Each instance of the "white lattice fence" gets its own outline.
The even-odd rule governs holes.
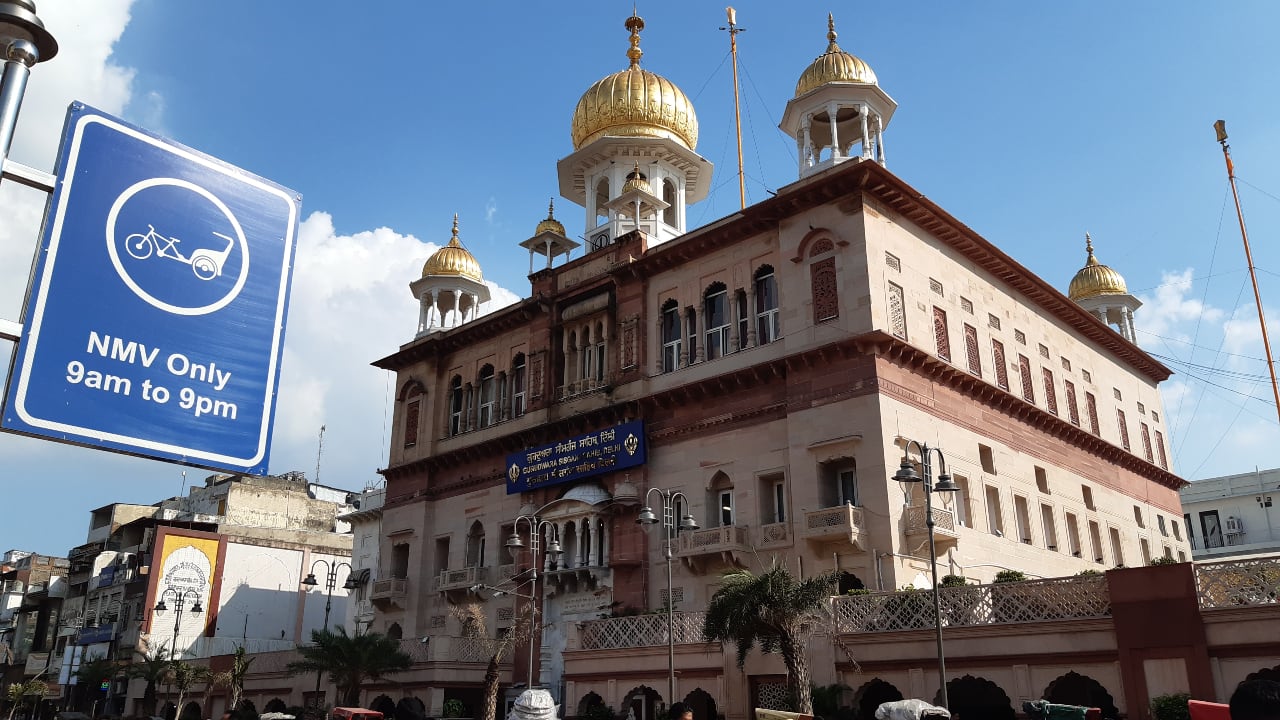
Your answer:
[[[665,645],[668,641],[666,613],[650,614],[597,620],[584,622],[582,626],[582,644],[584,649],[609,649]],[[689,644],[705,642],[702,635],[705,612],[678,612],[673,614],[674,640],[675,644]]]
[[[965,626],[1105,617],[1110,615],[1110,604],[1105,577],[1075,577],[1047,580],[942,588],[939,597],[939,611],[944,626]],[[929,590],[911,590],[898,592],[836,597],[833,604],[840,632],[877,632],[931,628],[934,624],[933,596]]]
[[[1230,561],[1196,565],[1195,570],[1197,589],[1201,607],[1207,609],[1253,605],[1274,604],[1280,594],[1280,559],[1268,558],[1259,560]]]

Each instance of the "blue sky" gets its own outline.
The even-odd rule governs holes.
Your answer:
[[[448,233],[453,212],[460,214],[462,240],[479,259],[498,299],[527,294],[527,254],[516,245],[531,234],[557,189],[555,162],[570,151],[569,119],[579,95],[594,81],[625,66],[627,2],[565,4],[260,2],[178,3],[161,0],[42,0],[39,11],[64,47],[61,56],[34,69],[13,156],[33,166],[51,168],[66,103],[78,98],[303,193],[303,217],[272,470],[315,473],[318,428],[327,426],[320,481],[356,489],[374,481],[386,458],[387,376],[367,364],[411,339],[418,315],[406,285]],[[957,3],[823,4],[804,2],[738,4],[748,201],[796,179],[794,144],[775,128],[801,70],[825,48],[826,12],[835,10],[840,46],[868,61],[899,108],[885,134],[889,169],[1061,289],[1084,261],[1083,234],[1092,231],[1099,259],[1120,271],[1146,306],[1137,315],[1140,342],[1178,373],[1164,388],[1175,469],[1192,479],[1280,465],[1279,434],[1240,242],[1212,122],[1227,119],[1267,313],[1280,336],[1280,178],[1274,69],[1280,66],[1280,46],[1273,37],[1280,10],[1274,3]],[[5,500],[0,518],[0,550],[15,547],[56,554],[83,540],[90,509],[115,501],[152,502],[181,491],[181,467],[0,435]],[[694,102],[702,129],[697,150],[717,167],[709,199],[689,209],[690,225],[707,224],[737,208],[730,71],[722,8],[708,3],[642,3],[644,66],[676,82]],[[16,318],[39,219],[40,199],[7,184],[0,186],[0,317]],[[556,214],[576,236],[583,227],[582,209],[559,199]]]

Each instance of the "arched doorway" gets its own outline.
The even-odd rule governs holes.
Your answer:
[[[180,715],[180,720],[201,720],[203,716],[199,702],[192,701],[185,704]]]
[[[842,571],[839,578],[838,591],[840,595],[846,594],[851,590],[858,590],[865,589],[865,584],[854,574],[846,571]]]
[[[394,716],[396,720],[425,720],[426,716],[426,709],[424,704],[420,699],[411,696],[400,699],[395,707]]]
[[[709,693],[699,687],[686,695],[683,702],[693,711],[694,720],[716,720],[718,716],[717,704]]]
[[[277,697],[270,700],[264,707],[264,713],[276,712],[281,713],[287,713],[287,705],[283,700]]]
[[[603,698],[595,692],[589,692],[580,699],[577,706],[577,715],[580,717],[585,717],[590,715],[593,708],[604,706]]]
[[[159,716],[165,719],[163,720],[175,720],[177,715],[177,709],[173,702],[167,701],[163,705]]]
[[[1117,718],[1119,714],[1113,698],[1103,685],[1091,677],[1071,671],[1052,681],[1043,691],[1042,698],[1052,703],[1099,708],[1103,718],[1112,719]]]
[[[1245,679],[1245,681],[1264,679],[1280,682],[1280,666],[1269,668],[1265,668],[1250,674]]]
[[[239,709],[242,717],[255,719],[259,717],[259,713],[254,703],[250,700],[246,699],[241,699]]]
[[[391,640],[401,640],[403,637],[403,631],[401,625],[398,623],[393,623],[387,628],[386,637]]]
[[[383,713],[384,718],[394,718],[396,711],[396,703],[389,696],[382,694],[373,700],[369,707],[373,710]]]
[[[663,698],[657,691],[647,686],[638,686],[629,691],[624,695],[619,714],[624,717],[630,712],[633,720],[666,720],[658,718],[658,706],[663,703]]]
[[[997,684],[984,678],[967,675],[947,681],[949,708],[953,716],[958,716],[963,720],[971,718],[986,720],[1016,720],[1016,714],[1009,697]],[[941,692],[935,697],[934,704],[941,704]]]
[[[883,703],[896,701],[904,699],[903,695],[894,685],[878,678],[874,678],[857,689],[853,697],[853,706],[855,714],[855,720],[873,720],[877,709]]]

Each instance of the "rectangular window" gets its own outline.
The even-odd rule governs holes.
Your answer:
[[[1164,516],[1157,514],[1157,528],[1162,536],[1168,537],[1168,532],[1166,520]]]
[[[814,320],[815,324],[837,318],[839,314],[839,282],[834,257],[828,257],[810,264],[811,286]]]
[[[1145,528],[1145,524],[1142,509],[1139,505],[1133,505],[1133,510],[1135,522],[1139,528]]]
[[[706,359],[711,360],[723,356],[729,347],[729,341],[730,321],[728,311],[728,296],[726,290],[721,285],[719,290],[713,291],[706,296],[704,304],[704,320],[706,324],[705,343]]]
[[[1118,401],[1122,401],[1122,395],[1121,391],[1117,388],[1113,388],[1113,392],[1114,398]]]
[[[686,365],[691,365],[696,361],[697,335],[697,317],[693,308],[686,308],[685,318],[686,324],[687,350],[687,356]]]
[[[994,455],[992,449],[988,446],[979,444],[978,449],[979,447],[980,462],[983,472],[990,474],[996,474],[996,470],[994,462]]]
[[[732,490],[722,490],[718,492],[717,498],[719,505],[719,518],[721,527],[729,527],[734,525],[734,509],[733,494]]]
[[[965,338],[965,346],[969,372],[976,376],[981,377],[982,373],[976,328],[968,324],[964,324]]]
[[[1090,487],[1086,485],[1081,486],[1083,504],[1084,504],[1087,510],[1096,511],[1096,508],[1092,491]]]
[[[749,326],[750,322],[746,293],[740,290],[736,293],[737,331],[737,342],[734,350],[738,351],[746,349],[748,345]],[[762,334],[758,332],[757,337],[762,339]]]
[[[1140,538],[1140,549],[1143,562],[1144,565],[1149,565],[1151,561],[1150,547],[1146,538]]]
[[[1205,549],[1224,547],[1224,538],[1219,516],[1218,511],[1214,510],[1212,511],[1203,511],[1199,514],[1202,533],[1201,536],[1203,540]]]
[[[1086,369],[1081,369],[1081,376],[1084,381],[1088,383],[1092,383],[1090,372]]]
[[[1015,341],[1020,344],[1025,345],[1026,343],[1026,337],[1024,332],[1015,328]]]
[[[888,283],[888,295],[891,329],[892,334],[904,340],[907,338],[907,328],[905,318],[905,304],[903,288],[893,283]]]
[[[1159,466],[1163,469],[1168,469],[1167,458],[1162,433],[1158,430],[1154,432],[1155,438],[1155,448]]]
[[[436,539],[435,544],[435,548],[434,567],[437,574],[441,572],[449,569],[450,543],[450,537],[441,537]],[[392,576],[402,578],[407,577],[407,551],[408,545],[396,547],[404,547],[406,551],[405,559],[406,563],[406,574]]]
[[[462,430],[463,400],[463,391],[460,378],[455,378],[452,385],[450,403],[450,436],[458,435]]]
[[[588,344],[580,349],[579,374],[581,379],[590,379],[593,375],[596,363],[596,346]]]
[[[1065,518],[1068,546],[1068,552],[1074,557],[1080,558],[1082,555],[1077,515],[1067,512]]]
[[[1141,415],[1145,415],[1145,407],[1142,402],[1138,402],[1137,405],[1138,413]]]
[[[1001,324],[999,317],[993,314],[988,314],[988,326],[993,329],[1000,330]]]
[[[838,500],[840,505],[859,505],[857,487],[856,467],[842,467],[837,470],[836,475],[838,494]]]
[[[961,307],[963,311],[969,314],[973,314],[974,310],[972,301],[961,296],[960,301]]]
[[[944,294],[944,291],[942,283],[936,279],[930,278],[929,283],[932,291],[940,296]]]
[[[1048,504],[1041,504],[1041,517],[1046,549],[1058,551],[1057,541],[1056,528],[1052,506]]]
[[[1008,367],[1005,357],[1004,345],[1000,341],[992,339],[992,345],[993,363],[995,371],[997,386],[1004,390],[1009,390],[1009,383],[1007,371]]]
[[[1094,562],[1101,564],[1105,562],[1104,552],[1102,543],[1100,526],[1098,522],[1090,520],[1088,524],[1089,526],[1090,548]]]
[[[951,358],[949,343],[949,336],[947,327],[946,314],[944,310],[935,306],[933,309],[933,316],[937,354],[940,359],[950,362]]]
[[[1090,392],[1086,392],[1086,407],[1090,425],[1090,431],[1096,436],[1101,436],[1095,396]]]
[[[895,271],[901,272],[901,263],[899,258],[892,253],[886,252],[885,255],[886,265]]]
[[[1158,412],[1153,409],[1151,412],[1151,417],[1154,423],[1155,422],[1159,422],[1160,420]]]
[[[1042,344],[1038,344],[1038,350],[1041,357],[1047,360],[1050,356],[1049,350],[1046,345]]]
[[[1058,409],[1056,397],[1056,391],[1054,379],[1052,372],[1047,368],[1042,368],[1043,381],[1046,399],[1046,408],[1052,415],[1058,415]]]
[[[416,397],[406,404],[404,426],[404,437],[403,442],[405,449],[416,445],[419,428],[421,405],[420,398]]]
[[[663,344],[662,372],[672,372],[680,366],[681,344],[681,324],[678,306],[672,300],[669,305],[665,307],[662,313],[661,329]]]
[[[1113,563],[1115,567],[1122,567],[1124,564],[1124,557],[1120,531],[1117,528],[1109,527]]]
[[[1043,494],[1051,494],[1047,479],[1047,472],[1044,468],[1037,466],[1033,466],[1034,470],[1034,474],[1038,491]]]
[[[1117,423],[1122,447],[1127,451],[1131,450],[1126,418],[1123,410],[1117,409]]]
[[[1195,548],[1195,539],[1194,526],[1191,521],[1191,518],[1189,514],[1183,514],[1184,522],[1187,532],[1187,540],[1193,549]]]
[[[775,480],[772,486],[774,523],[781,523],[786,522],[787,518],[786,508],[785,487],[784,481],[780,480]]]
[[[775,274],[770,270],[756,278],[755,288],[756,319],[758,344],[762,345],[778,340],[780,336],[780,326],[779,299]]]
[[[956,475],[954,479],[958,489],[954,494],[956,521],[959,525],[966,527],[973,527],[971,521],[971,496],[968,478],[962,476]]]
[[[1019,370],[1022,387],[1022,395],[1024,400],[1034,405],[1035,401],[1033,382],[1029,359],[1026,355],[1019,354]]]
[[[1068,418],[1073,425],[1080,426],[1080,421],[1075,387],[1072,382],[1064,380],[1064,387]]]
[[[495,421],[494,413],[495,403],[495,379],[491,369],[487,375],[482,376],[479,390],[480,400],[479,413],[479,427],[483,428],[492,425]]]
[[[524,356],[520,354],[513,368],[511,381],[512,387],[512,417],[521,417],[526,411],[526,368]]]
[[[1060,358],[1062,369],[1065,371],[1070,372],[1072,368],[1070,360],[1065,357]]]
[[[1173,535],[1176,540],[1181,541],[1182,539],[1180,522],[1175,519],[1170,521],[1172,527],[1172,531]]]
[[[985,495],[988,526],[990,533],[999,537],[1004,537],[1003,519],[998,488],[989,485],[985,487]]]
[[[1025,497],[1018,495],[1014,495],[1015,518],[1016,528],[1020,541],[1026,544],[1032,544],[1032,534],[1029,517],[1028,503]]]
[[[1149,427],[1146,423],[1140,423],[1140,434],[1143,445],[1144,457],[1149,462],[1154,462],[1153,451]]]
[[[1179,563],[1187,561],[1187,557],[1184,551],[1180,550],[1177,553]]]

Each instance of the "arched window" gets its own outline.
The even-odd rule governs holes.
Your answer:
[[[723,356],[729,349],[730,319],[728,309],[728,294],[724,283],[717,282],[709,286],[704,294],[704,310],[706,359],[710,360]]]
[[[763,265],[755,273],[755,308],[757,339],[758,343],[762,345],[777,340],[780,336],[779,302],[776,279],[773,268],[768,265]]]
[[[595,380],[603,382],[605,377],[606,363],[604,324],[601,322],[597,322],[595,328]]]
[[[462,433],[463,401],[463,390],[461,376],[454,376],[450,383],[450,409],[449,432],[450,437]]]
[[[490,365],[485,365],[481,370],[479,378],[479,409],[478,424],[480,428],[488,427],[495,422],[495,387],[494,368]]]
[[[835,245],[831,239],[826,237],[819,237],[813,240],[808,252],[810,262],[809,266],[811,278],[811,294],[813,310],[813,322],[817,323],[837,318],[839,314],[838,279],[834,254]]]
[[[483,567],[484,562],[485,544],[485,532],[482,524],[478,520],[473,522],[467,536],[466,553],[466,567]]]
[[[386,635],[387,638],[393,640],[400,640],[403,636],[403,631],[401,625],[398,623],[393,623],[387,628]]]
[[[663,221],[668,225],[675,227],[678,225],[678,216],[676,204],[676,187],[674,182],[669,178],[662,180],[662,199],[669,205],[663,212]]]
[[[609,182],[607,178],[602,178],[596,185],[595,207],[597,218],[607,220],[608,216],[608,211],[605,206],[609,201]]]
[[[713,477],[709,487],[708,505],[710,510],[708,521],[711,527],[729,527],[735,525],[735,506],[732,480],[723,472],[717,472]]]
[[[591,329],[588,325],[582,332],[579,350],[580,361],[579,366],[579,379],[587,379],[592,377],[595,361],[595,348],[592,342]]]
[[[511,418],[521,417],[525,412],[526,406],[526,363],[524,354],[518,354],[513,362],[511,374]]]
[[[687,307],[685,315],[687,342],[687,364],[693,364],[696,360],[697,338],[697,316],[694,307]]]
[[[413,383],[407,390],[404,397],[403,426],[403,447],[407,448],[414,447],[417,443],[420,424],[422,389],[417,383]]]
[[[680,366],[681,345],[681,323],[678,302],[671,298],[663,304],[661,315],[661,334],[663,346],[662,357],[662,372],[672,372]]]

